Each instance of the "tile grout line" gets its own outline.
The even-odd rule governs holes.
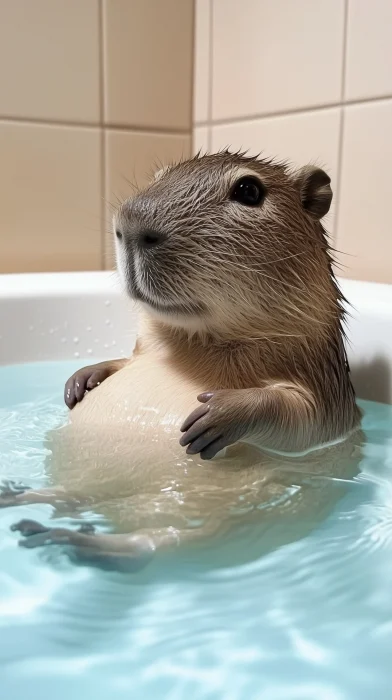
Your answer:
[[[208,152],[212,152],[212,112],[213,90],[213,0],[209,0],[209,4],[208,9],[209,13],[208,42],[208,90],[207,113],[208,120],[207,123],[207,148]]]
[[[341,76],[341,102],[343,106],[345,102],[346,86],[346,79],[347,57],[348,34],[349,0],[345,0],[344,16],[343,37],[342,69]]]
[[[167,127],[162,128],[137,125],[118,124],[110,123],[103,125],[99,123],[90,122],[64,121],[11,116],[0,116],[0,123],[35,126],[43,126],[59,128],[99,129],[103,127],[106,131],[121,131],[125,133],[158,134],[156,135],[179,136],[189,135],[189,129],[178,128],[171,129]],[[321,105],[306,107],[280,112],[273,112],[215,121],[211,123],[207,121],[194,122],[194,128],[202,127],[219,126],[241,124],[247,124],[254,121],[260,121],[271,118],[305,114],[312,112],[321,112],[336,108],[365,105],[376,103],[383,103],[392,100],[392,94],[382,96],[349,100],[343,102],[337,102]]]
[[[98,7],[99,37],[99,79],[100,91],[99,95],[100,127],[100,165],[101,169],[100,178],[100,208],[101,222],[100,226],[101,252],[101,268],[105,270],[106,264],[106,228],[105,224],[106,216],[106,204],[105,200],[106,188],[106,165],[105,142],[104,115],[105,90],[104,61],[104,17],[103,0],[99,0]]]
[[[319,112],[336,108],[343,107],[357,106],[388,101],[392,100],[392,94],[366,98],[361,98],[343,101],[337,101],[320,105],[314,105],[307,107],[302,107],[283,111],[267,112],[260,114],[248,115],[241,117],[228,118],[212,121],[201,121],[195,123],[195,127],[224,126],[229,126],[237,124],[247,124],[254,121],[260,121],[267,119],[306,114],[313,112]]]
[[[333,239],[335,249],[337,246],[337,238],[339,215],[341,196],[342,172],[343,158],[344,133],[345,121],[345,114],[344,99],[346,88],[347,45],[348,26],[349,0],[345,0],[343,34],[343,49],[342,56],[341,79],[341,96],[340,119],[338,141],[337,181],[336,186],[337,193],[335,209]]]
[[[65,121],[24,117],[6,116],[0,116],[0,123],[28,125],[31,126],[43,126],[57,128],[73,128],[94,130],[101,129],[105,129],[109,131],[122,131],[126,133],[133,133],[152,134],[172,136],[180,136],[189,135],[189,128],[185,128],[153,127],[138,125],[116,124],[109,123],[105,124],[100,121],[96,122],[91,122]]]
[[[194,132],[194,116],[195,94],[195,85],[196,55],[196,32],[197,10],[197,0],[193,0],[193,14],[192,37],[192,59],[191,80],[192,84],[191,95],[190,122],[190,155],[193,156],[194,152],[194,145],[195,141]]]

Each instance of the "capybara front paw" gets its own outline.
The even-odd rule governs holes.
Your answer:
[[[234,444],[245,436],[252,424],[253,419],[252,412],[252,402],[246,402],[246,390],[220,390],[215,392],[210,391],[200,394],[197,398],[201,405],[192,412],[183,423],[180,429],[183,434],[180,439],[180,445],[187,448],[187,453],[193,455],[199,454],[202,459],[212,459],[226,447]]]
[[[6,480],[0,483],[0,508],[4,508],[19,505],[23,503],[23,494],[31,488],[23,485],[23,484],[8,480]]]
[[[82,368],[73,374],[66,383],[64,391],[64,400],[69,409],[72,409],[79,402],[81,402],[86,393],[100,385],[103,381],[109,377],[112,372],[108,364],[104,363],[90,366]]]

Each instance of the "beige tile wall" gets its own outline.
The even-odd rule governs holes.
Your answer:
[[[189,154],[192,120],[193,0],[0,0],[0,272],[95,269],[112,263],[110,236],[106,232],[109,208],[104,201],[113,202],[130,193],[132,181],[143,182],[156,161],[170,161]]]
[[[334,207],[326,222],[335,246],[342,252],[338,257],[346,276],[392,283],[392,227],[389,209],[392,187],[392,0],[237,0],[196,0],[193,130],[193,149],[216,150],[228,146],[288,158],[300,165],[310,161],[323,165],[331,174],[335,191]]]
[[[326,221],[347,276],[392,282],[392,234],[388,207],[392,183],[392,41],[392,0],[230,0],[196,0],[195,20],[192,0],[0,0],[0,197],[0,271],[95,269],[112,264],[109,204],[127,196],[133,182],[143,183],[155,162],[175,160],[188,154],[193,121],[193,148],[215,150],[228,145],[288,158],[299,165],[313,160],[331,172],[335,192],[334,205]]]

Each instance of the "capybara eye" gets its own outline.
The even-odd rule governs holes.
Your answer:
[[[230,199],[247,206],[259,206],[265,197],[265,191],[263,186],[256,177],[246,176],[238,180],[233,187],[230,194]]]
[[[121,241],[123,236],[122,235],[121,231],[117,230],[116,231],[116,236],[119,241]]]

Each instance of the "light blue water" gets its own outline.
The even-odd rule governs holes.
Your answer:
[[[180,553],[157,560],[138,575],[121,575],[74,567],[55,546],[46,551],[17,548],[17,537],[8,527],[23,516],[48,521],[51,511],[50,506],[28,506],[0,510],[0,695],[5,700],[34,700],[41,698],[88,700],[184,700],[346,700],[391,699],[392,673],[392,408],[364,402],[364,427],[367,439],[361,471],[331,515],[309,536],[261,557],[257,532],[193,554]],[[47,429],[59,423],[66,412],[61,400],[64,381],[81,361],[69,363],[0,368],[0,478],[17,479],[36,486],[45,483],[43,436]]]

